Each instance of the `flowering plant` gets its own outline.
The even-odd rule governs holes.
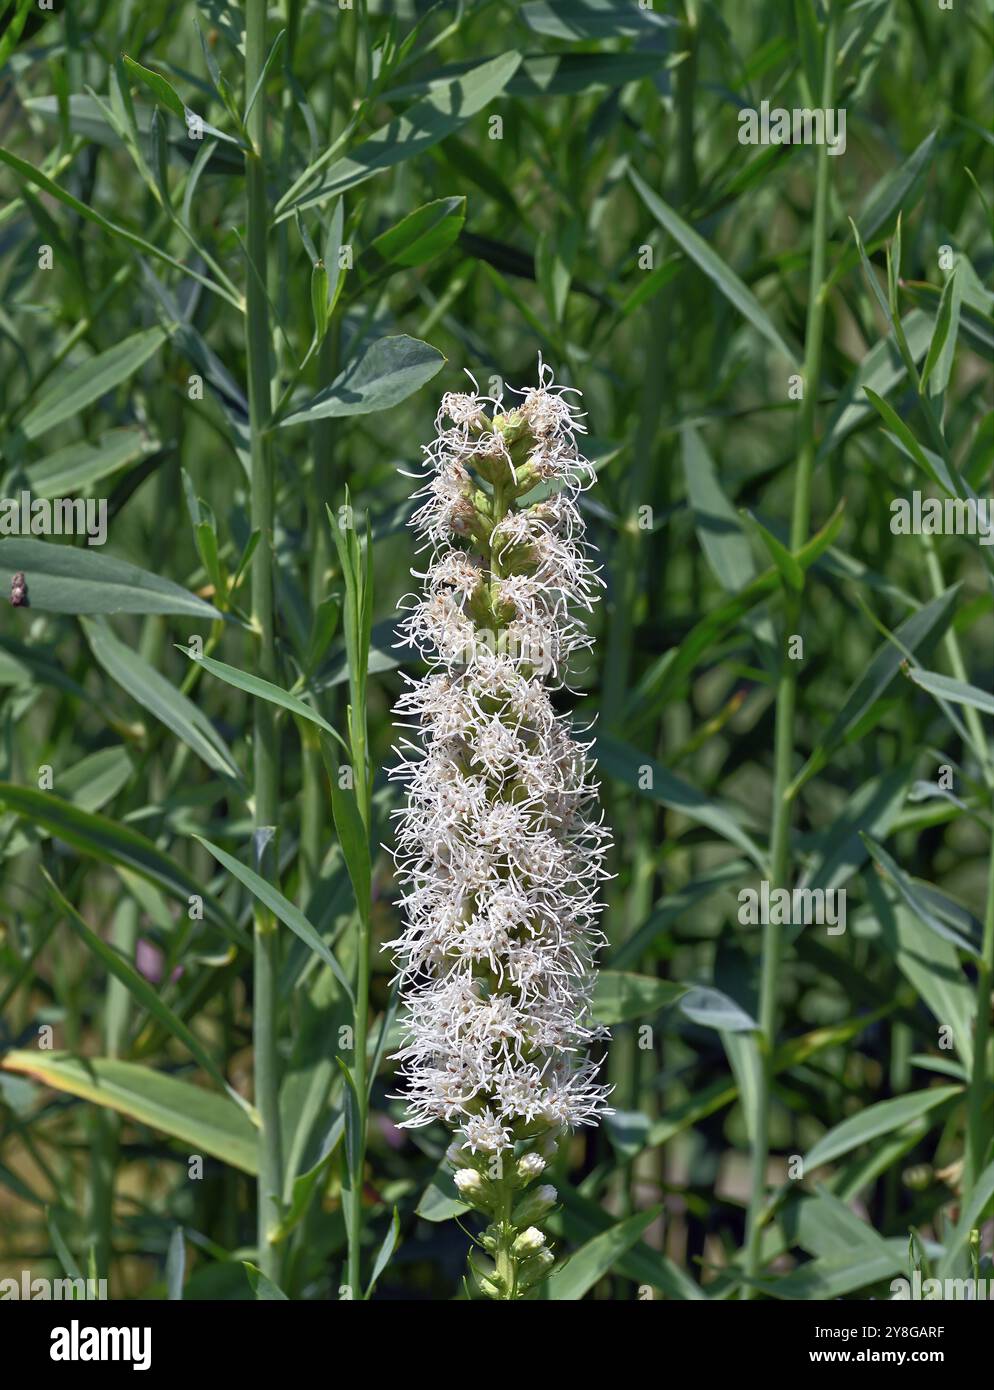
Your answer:
[[[503,1299],[520,1297],[536,1284],[554,1259],[538,1226],[557,1198],[546,1184],[526,1194],[569,1127],[596,1122],[607,1097],[586,1047],[607,1033],[591,1019],[592,965],[603,938],[597,923],[608,833],[599,820],[588,745],[575,741],[568,718],[556,713],[549,692],[564,684],[569,658],[592,643],[576,615],[591,610],[600,581],[587,545],[577,496],[594,478],[575,441],[583,423],[548,369],[540,366],[539,386],[517,392],[513,408],[478,394],[446,394],[439,410],[436,439],[424,451],[428,476],[413,520],[430,554],[420,594],[410,600],[404,635],[433,668],[425,678],[410,681],[395,710],[408,729],[393,775],[407,781],[407,804],[398,811],[395,856],[408,926],[396,946],[406,1009],[406,1040],[398,1055],[406,1081],[410,1127],[441,1119],[459,1132],[449,1152],[461,1198],[492,1219],[480,1242],[493,1257],[493,1266],[478,1274],[484,1294]]]

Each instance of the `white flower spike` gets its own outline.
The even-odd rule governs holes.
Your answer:
[[[556,713],[549,692],[564,685],[570,657],[592,644],[581,623],[601,587],[576,499],[595,474],[577,449],[578,414],[541,362],[538,386],[518,392],[514,407],[478,394],[446,394],[433,443],[424,450],[426,479],[413,521],[431,558],[421,572],[422,592],[405,601],[404,635],[432,667],[425,679],[410,680],[395,709],[404,730],[393,775],[407,784],[406,805],[396,813],[395,859],[407,929],[395,943],[406,1015],[406,1043],[396,1055],[407,1083],[408,1127],[441,1120],[457,1130],[459,1188],[464,1199],[478,1194],[465,1172],[479,1170],[483,1189],[473,1203],[496,1217],[484,1243],[497,1263],[480,1284],[505,1299],[525,1293],[535,1231],[523,1243],[510,1217],[515,1191],[542,1173],[550,1139],[605,1112],[607,1091],[585,1049],[592,1040],[608,1036],[591,1016],[594,959],[602,942],[597,895],[610,838],[599,817],[588,744],[575,741],[569,719]]]

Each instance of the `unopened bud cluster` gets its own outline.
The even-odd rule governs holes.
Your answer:
[[[525,1298],[548,1272],[556,1258],[540,1225],[557,1205],[558,1195],[555,1187],[548,1183],[526,1190],[545,1169],[545,1160],[532,1150],[512,1164],[508,1173],[500,1158],[486,1160],[481,1154],[469,1159],[474,1166],[458,1167],[454,1174],[454,1182],[461,1198],[490,1220],[477,1242],[488,1258],[486,1269],[474,1265],[480,1289],[487,1297],[506,1300]],[[463,1161],[456,1152],[451,1155],[453,1163]]]

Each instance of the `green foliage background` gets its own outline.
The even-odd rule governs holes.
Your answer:
[[[397,1027],[384,942],[398,932],[389,856],[391,704],[402,683],[393,625],[414,561],[407,479],[445,389],[534,381],[539,354],[583,394],[598,482],[584,503],[607,583],[594,654],[562,706],[596,723],[606,817],[616,833],[598,1014],[615,1029],[607,1060],[617,1114],[558,1160],[556,1243],[574,1254],[543,1291],[551,1298],[806,1298],[882,1296],[909,1268],[968,1273],[994,1192],[989,1028],[994,922],[991,846],[991,551],[974,537],[894,535],[893,499],[992,492],[991,4],[893,0],[700,3],[305,3],[270,5],[260,83],[246,82],[242,6],[101,0],[40,11],[27,0],[6,0],[0,20],[0,493],[108,498],[108,546],[0,536],[0,580],[24,571],[30,604],[0,612],[0,1271],[96,1269],[120,1296],[338,1298],[345,1282],[383,1298],[459,1297],[467,1244],[441,1164],[442,1130],[401,1131],[388,1054]],[[738,892],[767,879],[847,891],[846,932],[811,926],[772,934],[738,922]],[[826,89],[847,114],[846,152],[739,144],[739,107],[815,107]],[[282,1136],[278,1227],[271,1249],[257,1253],[253,1098]],[[369,1000],[370,1109],[365,1153],[343,1135],[356,1077],[354,983]],[[267,851],[258,839],[260,756],[272,758],[279,835]],[[332,809],[325,757],[361,768]],[[272,661],[258,629],[267,573],[274,588]],[[269,977],[251,967],[276,908]],[[258,526],[262,476],[273,480],[272,530]],[[277,1105],[258,1095],[261,1035]],[[257,868],[283,895],[259,908]]]

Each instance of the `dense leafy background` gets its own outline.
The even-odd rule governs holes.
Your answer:
[[[338,1297],[344,1254],[340,1159],[352,1006],[340,977],[355,972],[355,899],[331,811],[314,712],[344,734],[348,669],[343,569],[323,504],[369,516],[374,597],[368,698],[375,846],[389,839],[391,702],[402,685],[392,628],[413,560],[406,468],[431,436],[440,391],[535,379],[539,354],[583,394],[599,481],[584,505],[607,585],[593,657],[563,705],[596,722],[605,811],[616,835],[599,1014],[616,1026],[608,1060],[618,1114],[562,1155],[557,1238],[579,1254],[550,1281],[549,1297],[738,1297],[750,1155],[762,1101],[757,989],[761,931],[738,923],[738,892],[768,876],[775,705],[786,591],[804,579],[790,878],[848,892],[847,932],[787,932],[768,1119],[774,1216],[764,1234],[762,1291],[783,1298],[880,1295],[915,1263],[966,1273],[968,1236],[992,1200],[990,1058],[972,1040],[991,998],[979,955],[991,912],[991,550],[968,536],[895,536],[889,526],[895,496],[991,491],[991,6],[876,0],[842,6],[834,90],[848,117],[846,154],[829,159],[824,345],[817,395],[811,531],[821,540],[790,557],[800,406],[790,393],[808,332],[815,150],[740,145],[739,106],[817,104],[826,26],[822,4],[626,3],[288,3],[270,7],[269,39],[286,30],[265,77],[272,373],[284,417],[273,433],[278,684],[305,705],[279,711],[280,889],[299,915],[281,930],[279,1026],[286,1181],[280,1282],[290,1297]],[[31,606],[0,613],[0,1272],[96,1266],[121,1296],[252,1297],[242,1260],[254,1261],[254,1129],[238,1098],[251,1095],[251,845],[255,638],[250,630],[245,198],[240,6],[103,0],[40,12],[26,0],[7,0],[0,23],[0,439],[4,494],[108,498],[107,548],[0,537],[0,579],[25,571]],[[385,1238],[377,1298],[458,1295],[467,1245],[438,1166],[446,1135],[398,1130],[390,1061],[379,1060],[363,1181],[366,1279]],[[389,857],[376,849],[372,873],[372,1040],[393,1029],[387,940],[398,932]],[[916,369],[930,372],[921,396],[894,339],[895,307]],[[337,288],[328,335],[296,375],[328,306]],[[963,1172],[971,1093],[977,1160]],[[184,106],[206,122],[203,142],[187,137]],[[191,892],[207,899],[203,922],[186,917]],[[189,1181],[188,1154],[205,1156],[203,1180]],[[195,637],[218,665],[190,661]]]

